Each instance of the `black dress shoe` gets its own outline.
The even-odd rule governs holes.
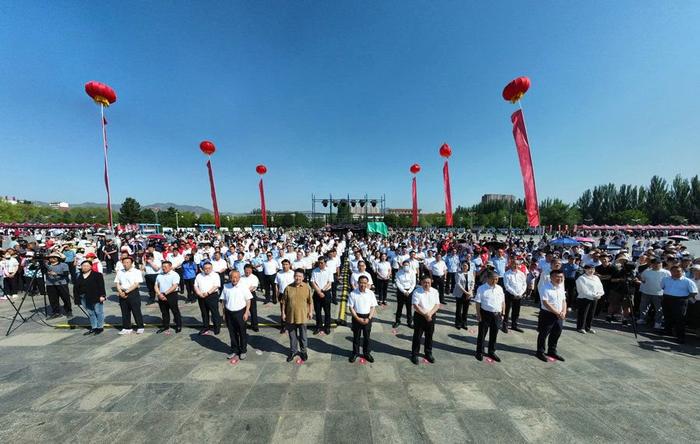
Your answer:
[[[331,330],[329,329],[325,329],[324,332],[327,336],[328,335],[331,333]]]
[[[426,359],[430,364],[435,363],[435,359],[432,354],[428,355],[427,354]]]
[[[99,328],[94,330],[94,334],[97,335],[103,332],[104,330],[103,328]]]
[[[396,322],[395,322],[392,324],[392,328],[396,328],[401,324]]]
[[[515,327],[511,327],[511,329],[520,333],[524,333],[524,330],[516,326]]]
[[[408,326],[408,328],[413,329],[414,327],[413,323],[409,323]]]
[[[412,355],[410,359],[411,361],[414,365],[418,365],[419,363],[417,356],[413,355]]]
[[[175,332],[178,333],[180,333],[182,329],[183,328],[179,326],[175,328]]]
[[[544,362],[548,362],[548,360],[546,356],[542,353],[537,353],[536,356],[538,359]]]
[[[306,361],[308,360],[308,356],[306,352],[302,352],[301,351],[300,356],[302,360],[302,361]]]
[[[457,324],[455,324],[455,328],[459,330],[460,329],[462,328],[461,325]]]
[[[290,353],[286,359],[286,362],[291,362],[294,358],[295,354],[294,353]]]
[[[493,361],[497,362],[501,362],[501,359],[494,353],[490,354],[487,354],[487,356],[491,358]]]
[[[312,332],[313,335],[318,335],[320,333],[320,329],[314,329]]]
[[[87,336],[96,332],[94,331],[97,329],[90,329],[84,333],[82,334],[85,336]]]
[[[508,332],[508,328],[504,326],[501,329],[502,332],[507,334]]]
[[[475,354],[475,358],[479,361],[483,361],[483,355],[484,354],[476,352],[478,353]]]
[[[368,353],[364,355],[364,356],[367,362],[373,363],[374,361],[374,359],[372,355]]]
[[[71,318],[73,317],[73,315],[72,311],[70,311],[66,313],[65,316]]]
[[[159,328],[156,332],[158,334],[165,332],[165,331],[169,329],[168,328],[163,327]]]
[[[351,354],[350,358],[349,356],[349,361],[350,363],[354,363],[356,361],[357,355],[353,354]]]
[[[547,353],[547,356],[549,356],[559,361],[564,362],[565,360],[562,356],[555,353]]]
[[[257,327],[252,327],[252,331],[257,332],[255,333],[259,332],[259,328],[256,326]]]

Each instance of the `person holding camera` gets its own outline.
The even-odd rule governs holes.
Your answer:
[[[63,261],[63,257],[59,253],[55,252],[48,256],[47,272],[45,278],[45,283],[48,297],[52,312],[48,319],[54,319],[61,316],[60,311],[59,298],[63,301],[65,314],[68,317],[72,317],[72,310],[70,298],[70,293],[68,288],[69,272],[68,265]]]

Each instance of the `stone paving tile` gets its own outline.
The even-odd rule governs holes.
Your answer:
[[[155,334],[152,328],[142,335],[119,336],[114,328],[98,336],[82,336],[83,330],[49,330],[28,323],[9,338],[0,338],[0,442],[95,442],[243,442],[371,442],[687,442],[700,436],[696,420],[700,388],[688,382],[696,380],[700,361],[697,344],[681,347],[645,332],[637,342],[630,332],[597,321],[598,335],[582,335],[570,330],[570,320],[560,342],[560,351],[568,360],[564,363],[542,363],[534,358],[534,307],[523,308],[525,333],[499,334],[498,354],[504,362],[489,364],[473,359],[476,331],[471,317],[469,331],[452,327],[453,303],[440,311],[433,347],[437,363],[414,366],[409,360],[412,331],[403,325],[393,332],[393,306],[380,311],[372,336],[374,364],[348,363],[352,337],[348,327],[337,327],[330,336],[309,336],[309,361],[300,366],[286,361],[289,338],[268,327],[250,335],[248,359],[233,366],[225,358],[228,350],[228,334],[224,329],[218,337],[201,337],[194,328],[168,336]],[[198,317],[198,308],[187,305],[187,317]],[[264,308],[271,315],[278,306]]]

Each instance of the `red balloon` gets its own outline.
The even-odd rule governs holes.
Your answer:
[[[85,84],[85,91],[96,103],[108,106],[116,101],[117,97],[115,91],[109,86],[105,84],[95,81],[91,81]]]
[[[262,175],[266,174],[267,170],[266,166],[262,164],[260,164],[256,166],[256,172],[261,175]]]
[[[416,164],[411,165],[410,170],[411,173],[416,174],[419,172],[420,172],[421,168],[419,164],[415,163]]]
[[[452,152],[451,148],[450,147],[447,143],[444,143],[440,148],[439,152],[442,157],[448,158],[451,156]]]
[[[506,85],[503,91],[502,95],[505,100],[515,103],[521,99],[528,90],[530,86],[530,78],[522,76],[515,79]]]
[[[216,148],[214,144],[210,141],[204,141],[200,143],[200,150],[204,153],[208,155],[212,155],[216,150]]]

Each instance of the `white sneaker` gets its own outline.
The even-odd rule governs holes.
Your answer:
[[[143,334],[144,332],[144,330],[145,329],[141,328],[136,330],[136,334]]]
[[[2,296],[0,296],[0,300],[4,300],[2,301],[9,299],[4,295]]]
[[[132,330],[130,329],[123,329],[117,334],[122,335],[128,335],[132,333]]]

